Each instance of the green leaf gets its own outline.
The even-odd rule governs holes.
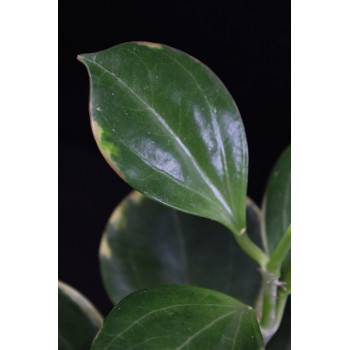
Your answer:
[[[103,322],[103,318],[94,306],[82,295],[76,290],[70,286],[60,281],[58,283],[58,350],[86,350],[90,348],[93,340]]]
[[[164,350],[199,349],[214,350],[252,350],[263,349],[263,341],[256,318],[255,313],[251,308],[224,294],[211,290],[190,286],[174,285],[156,287],[135,292],[121,301],[106,318],[102,328],[93,345],[92,350],[129,350],[133,349]]]
[[[197,60],[183,52],[164,45],[141,42],[129,42],[100,52],[81,55],[77,58],[87,66],[90,77],[90,113],[93,132],[97,143],[106,160],[119,175],[133,187],[147,196],[163,204],[181,211],[216,220],[237,234],[243,233],[246,226],[245,219],[245,206],[247,183],[248,152],[244,127],[237,106],[227,90],[214,73]]]
[[[289,146],[282,154],[275,165],[270,175],[264,196],[262,208],[263,214],[263,226],[262,230],[264,235],[266,248],[267,252],[273,255],[279,245],[279,248],[283,247],[283,237],[289,232],[290,236],[291,214],[291,147]],[[290,248],[281,265],[281,280],[288,283],[286,287],[290,293],[291,259]]]
[[[275,165],[270,175],[264,196],[262,208],[263,212],[263,231],[266,238],[266,249],[268,253],[272,254],[286,232],[291,223],[291,147],[289,146],[282,154]]]
[[[288,295],[291,291],[291,250],[289,250],[288,254],[283,263],[281,269],[281,280],[286,283],[284,292],[285,291]]]
[[[267,312],[260,323],[263,325],[265,322],[266,334],[272,334],[279,326],[282,319],[288,296],[291,292],[291,251],[290,247],[291,227],[291,147],[289,146],[282,154],[275,165],[269,178],[263,201],[263,226],[262,230],[266,249],[271,257],[267,267],[270,272],[274,273],[279,286],[274,286],[275,290],[271,297],[273,308],[275,314],[271,320],[272,324],[270,324],[269,314]],[[290,340],[276,335],[273,344],[282,349],[290,347]],[[290,327],[283,332],[290,336]],[[262,332],[265,334],[264,329],[262,325]],[[282,333],[279,330],[277,334]]]
[[[102,238],[99,252],[101,273],[105,288],[112,302],[116,304],[125,296],[139,289],[164,284],[189,284],[212,289],[226,293],[248,304],[253,305],[260,287],[261,279],[257,264],[240,249],[227,228],[211,220],[182,213],[159,204],[134,191],[116,208],[109,220]],[[261,239],[260,224],[261,212],[249,198],[247,204],[247,221],[248,233],[253,241],[261,246]]]

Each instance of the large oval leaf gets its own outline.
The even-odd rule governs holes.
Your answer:
[[[90,110],[92,129],[99,148],[110,165],[133,187],[148,196],[166,205],[179,210],[219,221],[236,233],[245,232],[245,205],[247,177],[248,153],[245,132],[239,112],[230,94],[218,78],[202,63],[181,51],[159,44],[130,42],[100,52],[78,56],[87,68],[90,76]]]
[[[291,223],[291,147],[289,146],[282,154],[275,165],[270,175],[264,196],[262,208],[263,212],[263,229],[266,239],[267,251],[272,254]]]
[[[190,284],[217,290],[230,295],[250,305],[254,305],[260,286],[261,277],[258,271],[258,265],[240,249],[227,228],[211,220],[182,213],[154,202],[137,192],[132,192],[115,210],[109,220],[102,238],[99,252],[101,272],[105,288],[112,302],[116,304],[125,296],[139,289],[162,284]],[[248,233],[253,241],[261,247],[260,219],[261,215],[260,211],[254,203],[247,199],[247,221]]]
[[[60,281],[58,283],[58,350],[86,350],[90,348],[93,340],[103,322],[102,317],[95,307],[82,295],[76,290],[70,286]]]
[[[214,350],[254,350],[263,349],[263,342],[254,311],[249,307],[224,294],[210,290],[191,286],[173,285],[168,285],[141,290],[130,295],[117,305],[107,317],[103,325],[102,329],[93,345],[93,350],[129,350],[133,349],[164,350],[199,349]]]

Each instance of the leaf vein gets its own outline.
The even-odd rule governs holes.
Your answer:
[[[194,339],[218,322],[227,317],[235,313],[237,311],[233,310],[235,311],[231,311],[217,318],[195,333],[185,341],[185,342],[175,349],[173,350],[180,350],[184,348],[187,345]]]
[[[229,174],[228,167],[226,159],[226,152],[222,141],[222,137],[221,130],[218,124],[207,96],[201,87],[196,78],[184,65],[175,58],[168,55],[164,55],[172,60],[184,70],[191,78],[194,82],[204,99],[210,114],[212,127],[213,127],[215,138],[219,146],[222,165],[224,172],[223,172],[226,184],[226,187],[230,195],[231,199],[233,198],[230,183],[229,185],[229,180],[227,175]]]
[[[133,322],[121,332],[114,336],[106,346],[105,349],[107,349],[113,344],[116,339],[121,338],[122,338],[123,333],[124,334],[136,325],[141,323],[139,322],[146,318],[153,314],[158,312],[167,310],[178,307],[200,306],[202,307],[204,306],[208,306],[223,307],[230,308],[234,307],[232,305],[218,304],[176,304],[166,307],[165,307],[158,309],[152,310],[139,318]],[[235,311],[230,311],[231,314]]]

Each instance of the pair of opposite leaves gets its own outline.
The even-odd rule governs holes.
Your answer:
[[[239,113],[232,98],[217,77],[206,67],[186,54],[162,45],[145,43],[127,43],[99,53],[80,56],[80,60],[87,66],[91,80],[90,110],[93,132],[100,149],[111,166],[133,187],[161,203],[182,211],[216,220],[224,225],[237,235],[246,232],[246,198],[248,154],[244,129]],[[233,298],[217,292],[185,286],[165,286],[137,293],[123,300],[107,319],[103,329],[94,345],[95,349],[143,348],[164,349],[170,344],[172,349],[193,346],[198,349],[204,343],[207,349],[212,344],[217,349],[257,349],[263,346],[260,331],[253,311]],[[171,277],[176,282],[191,282],[201,273],[186,270],[187,257],[183,247],[185,236],[179,240],[182,263],[176,264],[176,256],[166,256],[167,245],[158,248],[165,258],[173,261],[176,273]],[[101,269],[104,276],[113,265],[108,266],[108,258],[112,258],[109,242],[104,241],[102,252],[107,259],[107,267]],[[274,225],[276,231],[267,242],[273,250],[284,231]],[[114,289],[126,294],[130,287],[126,282],[120,279]],[[144,266],[146,271],[154,267],[154,261],[145,255]],[[221,281],[229,291],[232,277],[229,273]],[[129,279],[136,278],[131,284],[134,290],[138,278],[139,287],[144,287],[143,282],[133,273]],[[163,281],[162,274],[169,277],[166,271],[159,271],[156,281]],[[179,226],[181,220],[172,214],[172,223]],[[124,255],[116,259],[128,260]],[[181,228],[177,227],[178,234],[182,235]],[[109,282],[114,283],[107,277],[107,291]],[[164,266],[172,266],[170,260]],[[159,240],[163,244],[168,240]]]

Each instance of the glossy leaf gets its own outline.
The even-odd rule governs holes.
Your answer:
[[[96,53],[80,55],[78,59],[84,63],[90,75],[90,112],[92,128],[97,144],[109,164],[134,188],[161,203],[181,211],[216,220],[238,234],[245,230],[245,205],[247,182],[248,153],[245,132],[239,112],[230,94],[218,78],[204,65],[192,57],[180,51],[164,45],[141,42],[129,42]]]
[[[259,291],[261,278],[257,264],[240,249],[228,229],[214,221],[182,213],[163,206],[149,199],[137,192],[132,192],[115,210],[109,220],[102,238],[99,252],[101,272],[105,288],[111,300],[115,304],[128,294],[142,288],[163,284],[190,284],[217,290],[230,295],[248,304],[253,305]],[[247,199],[247,224],[249,236],[261,247],[260,219],[261,212],[252,201]]]
[[[93,339],[97,333],[103,321],[102,317],[95,307],[82,295],[76,290],[70,286],[60,281],[58,283],[58,350],[85,350],[90,349]]]
[[[266,250],[271,254],[275,249],[291,223],[291,147],[289,146],[282,154],[275,165],[270,175],[264,196],[262,209],[264,222],[263,229],[266,239]]]
[[[210,290],[191,286],[175,285],[169,285],[145,289],[134,293],[122,300],[107,317],[99,334],[93,345],[93,350],[129,350],[133,349],[164,350],[199,349],[214,350],[254,350],[263,349],[263,341],[256,318],[254,310],[232,298],[224,294]]]

